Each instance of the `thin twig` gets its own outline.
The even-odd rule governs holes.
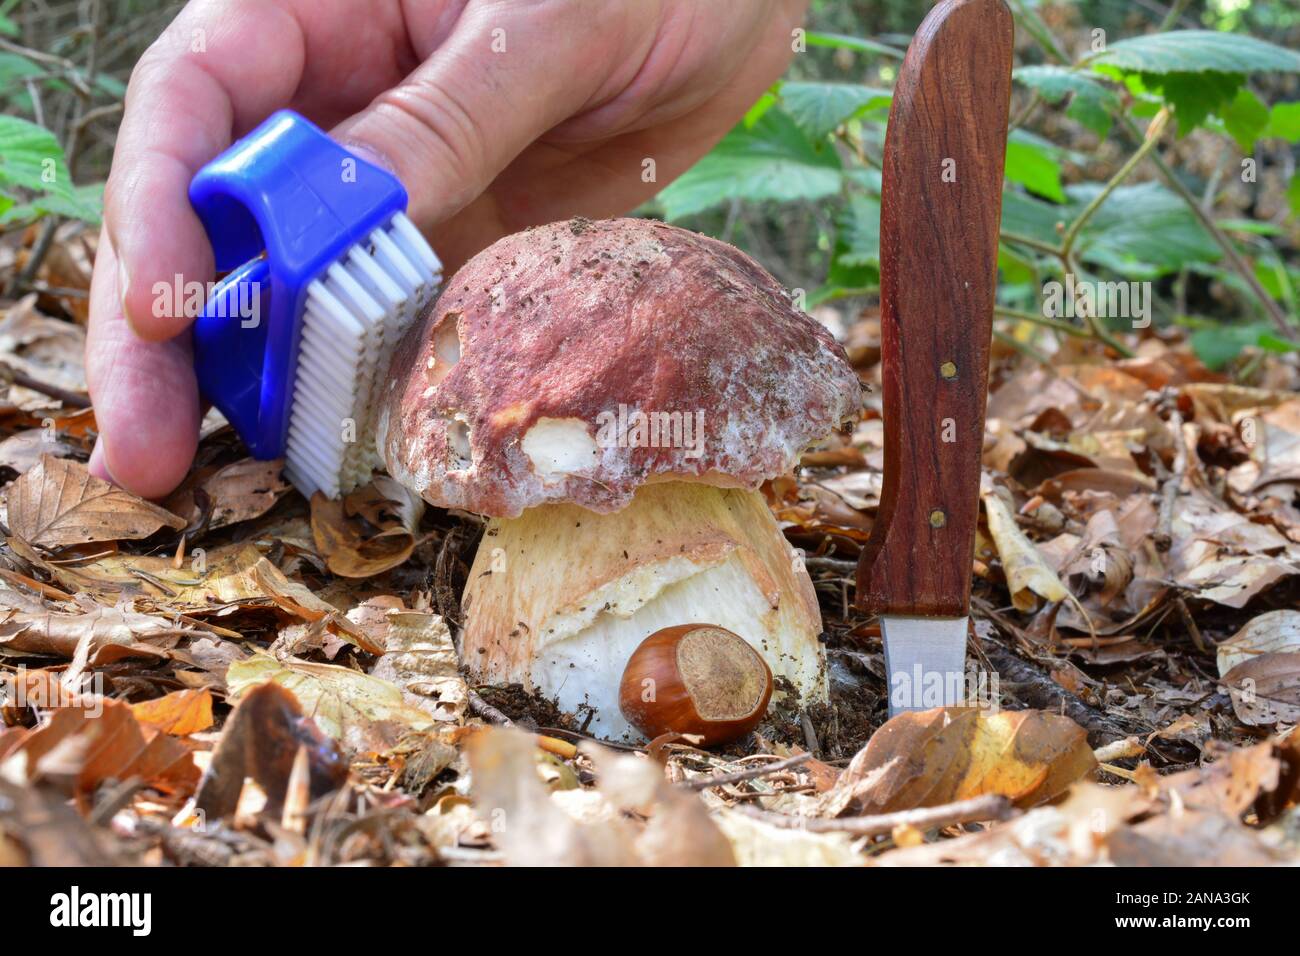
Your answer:
[[[1163,485],[1156,532],[1153,538],[1157,550],[1164,552],[1169,550],[1172,545],[1172,525],[1175,504],[1187,470],[1187,449],[1183,431],[1183,421],[1180,413],[1176,410],[1171,412],[1169,422],[1176,449],[1172,472]]]
[[[731,773],[697,777],[684,782],[682,786],[692,790],[703,790],[711,787],[738,783],[766,776],[799,766],[812,758],[812,753],[803,753],[787,759]]]
[[[994,312],[995,317],[1014,319],[1052,329],[1059,332],[1076,337],[1087,338],[1091,337],[1088,330],[1065,322],[1034,313],[1002,307],[995,307]]]
[[[470,709],[475,715],[496,724],[507,727],[513,727],[515,722],[503,712],[489,703],[474,690],[469,688],[468,695],[468,701]]]
[[[40,382],[23,372],[0,361],[0,378],[7,378],[14,384],[58,400],[70,408],[88,408],[91,404],[89,398],[83,394],[72,392],[51,384]]]
[[[805,830],[811,832],[836,832],[859,836],[875,836],[890,833],[897,827],[907,827],[919,830],[930,830],[958,824],[1006,819],[1011,813],[1011,804],[1005,797],[993,793],[934,807],[927,807],[870,816],[831,818],[802,817],[765,810],[749,805],[739,804],[729,808],[733,811],[782,829]]]

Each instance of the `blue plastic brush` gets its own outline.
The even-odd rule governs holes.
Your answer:
[[[343,148],[305,118],[287,110],[276,113],[201,169],[190,185],[190,199],[210,238],[218,272],[233,270],[215,286],[194,326],[195,365],[201,393],[222,412],[258,459],[286,458],[285,474],[306,497],[318,490],[334,498],[367,481],[380,460],[373,441],[379,388],[397,341],[435,294],[442,270],[436,255],[406,216],[407,192],[394,176]]]

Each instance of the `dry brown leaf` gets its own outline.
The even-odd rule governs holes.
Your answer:
[[[236,698],[262,683],[274,682],[292,693],[323,731],[357,752],[384,752],[393,748],[405,734],[430,732],[438,727],[438,722],[424,710],[407,703],[400,688],[388,681],[345,667],[293,659],[281,661],[259,651],[244,660],[232,662],[227,669],[226,679],[231,695]]]
[[[1275,610],[1256,616],[1229,639],[1219,644],[1216,653],[1218,670],[1221,678],[1238,665],[1266,653],[1300,652],[1300,610]]]
[[[274,684],[263,684],[248,690],[223,728],[222,734],[195,796],[195,806],[215,820],[234,814],[248,777],[267,795],[268,810],[275,812],[284,802],[295,762],[300,751],[306,750],[310,797],[317,799],[341,787],[348,774],[347,763],[336,746],[303,711],[299,702],[290,691]]]
[[[597,773],[599,790],[606,803],[621,811],[634,813],[647,820],[646,825],[635,837],[633,847],[641,866],[735,866],[735,856],[730,844],[697,795],[674,787],[665,780],[662,768],[654,760],[618,754],[607,748],[588,743],[581,748],[592,760]]]
[[[630,824],[617,813],[593,814],[581,822],[569,815],[552,797],[537,772],[538,753],[532,734],[495,726],[475,733],[466,744],[474,802],[481,817],[489,823],[494,841],[510,865],[630,866],[639,862],[633,846],[635,836]]]
[[[888,721],[853,759],[834,787],[821,798],[823,814],[840,815],[848,811],[872,814],[936,805],[987,794],[1001,794],[1020,806],[1030,806],[1051,799],[1097,766],[1083,729],[1067,718],[1039,711],[985,713],[973,708],[947,708],[903,714]]]
[[[81,652],[88,664],[101,665],[126,657],[139,656],[158,657],[166,654],[158,645],[189,633],[191,629],[164,618],[138,613],[127,607],[105,607],[90,605],[87,610],[77,613],[67,613],[48,609],[39,602],[0,585],[0,606],[11,609],[0,621],[0,644],[14,651],[35,654],[47,654],[73,660]]]
[[[449,628],[439,615],[420,611],[390,610],[385,613],[388,630],[385,651],[371,671],[372,676],[389,681],[399,687],[408,703],[425,711],[439,721],[461,722],[468,703],[468,689],[459,669],[458,657]]]
[[[83,543],[145,538],[164,527],[180,530],[185,524],[179,517],[91,475],[84,464],[44,454],[38,464],[15,481],[8,495],[8,521],[13,532],[32,545],[54,548]]]
[[[1263,653],[1235,666],[1223,676],[1223,682],[1228,688],[1236,715],[1243,723],[1253,726],[1274,724],[1279,722],[1294,723],[1300,720],[1300,652]]]
[[[92,703],[79,707],[66,706],[54,709],[48,722],[26,737],[17,750],[26,757],[28,780],[49,780],[82,799],[89,797],[102,781],[139,778],[145,785],[166,792],[187,796],[198,783],[199,773],[190,750],[180,742],[153,728],[142,726],[136,719],[129,705],[115,700],[97,699]]]
[[[196,492],[201,491],[206,498],[209,511],[208,528],[213,529],[256,518],[268,511],[292,487],[282,479],[283,459],[264,461],[246,458],[217,469],[195,474],[164,503],[175,513],[187,517],[192,525],[202,516]]]
[[[1069,597],[1069,593],[1038,551],[1017,525],[1009,507],[997,492],[991,487],[982,494],[990,534],[996,545],[1003,567],[1014,606],[1021,611],[1033,610],[1037,604],[1033,594],[1052,602],[1064,601]]]
[[[43,455],[48,454],[60,458],[65,458],[75,454],[76,450],[73,445],[56,438],[51,438],[49,431],[43,428],[34,428],[17,432],[0,442],[0,466],[11,468],[21,475],[36,466]]]
[[[422,500],[385,476],[379,476],[369,485],[351,494],[343,501],[332,500],[317,492],[311,499],[312,530],[317,550],[333,573],[347,578],[366,578],[382,573],[405,562],[410,556],[417,542],[417,529],[424,510]]]
[[[130,705],[137,720],[142,724],[176,736],[183,736],[209,729],[214,723],[211,693],[207,690],[188,689],[173,692],[156,699]]]

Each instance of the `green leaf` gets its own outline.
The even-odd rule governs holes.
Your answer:
[[[1269,71],[1300,72],[1300,53],[1246,35],[1211,31],[1172,31],[1124,39],[1109,45],[1107,49],[1090,60],[1092,65],[1110,65],[1126,71],[1154,74],[1218,72],[1223,73],[1249,73]]]
[[[1151,279],[1176,271],[1189,262],[1216,262],[1223,252],[1178,196],[1155,182],[1117,188],[1089,220],[1076,241],[1076,253],[1087,263],[1108,268],[1131,279]],[[1067,187],[1067,204],[1053,204],[1010,189],[1003,192],[1002,232],[1056,245],[1063,239],[1056,225],[1073,221],[1102,187],[1096,183]]]
[[[1248,89],[1243,86],[1229,106],[1218,109],[1218,115],[1222,118],[1226,130],[1243,152],[1249,154],[1253,152],[1257,140],[1262,134],[1270,121],[1270,112],[1258,98]]]
[[[1209,72],[1195,73],[1182,72],[1165,74],[1143,74],[1143,82],[1147,88],[1158,92],[1174,109],[1178,122],[1178,135],[1184,136],[1203,124],[1211,113],[1219,114],[1231,104],[1243,88],[1245,77],[1241,74]]]
[[[1293,143],[1300,142],[1300,102],[1276,103],[1270,112],[1268,124],[1260,138],[1281,138]]]
[[[875,197],[853,196],[838,218],[838,236],[836,260],[848,267],[879,266],[880,244],[880,203]]]
[[[1222,256],[1222,250],[1180,198],[1159,183],[1149,182],[1116,188],[1083,229],[1077,247],[1081,258],[1132,278],[1151,278],[1176,271],[1189,262],[1215,262]],[[1103,188],[1095,183],[1070,187],[1068,193],[1072,204],[1081,208]]]
[[[815,141],[822,140],[843,123],[856,116],[875,108],[890,105],[892,91],[876,89],[856,84],[838,83],[799,82],[791,81],[781,84],[779,95],[784,109],[809,138]]]
[[[98,225],[102,218],[102,199],[103,183],[76,188],[71,195],[51,194],[40,195],[27,202],[13,204],[0,210],[0,227],[8,227],[15,224],[31,222],[49,214],[73,218]]]
[[[1286,193],[1292,210],[1293,214],[1300,216],[1300,172],[1293,175]]]
[[[1053,65],[1038,65],[1017,68],[1013,75],[1016,80],[1035,90],[1049,103],[1057,104],[1067,96],[1073,96],[1066,114],[1096,134],[1101,140],[1107,136],[1113,123],[1113,116],[1122,108],[1119,98],[1111,89],[1088,74]]]
[[[819,199],[839,191],[843,178],[838,154],[828,145],[818,146],[812,143],[789,116],[778,108],[770,108],[750,129],[740,124],[689,170],[658,194],[666,219],[675,220],[707,209],[731,199],[788,201]]]
[[[1049,150],[1044,149],[1038,145],[1018,138],[1010,138],[1007,145],[1005,175],[1008,180],[1024,185],[1029,191],[1058,202],[1064,202],[1066,197],[1062,189],[1060,165]]]
[[[39,125],[17,117],[3,115],[0,119],[0,186],[17,186],[39,193],[53,192],[68,195],[72,192],[70,179],[64,159],[63,151],[53,134]]]
[[[1245,218],[1225,218],[1217,221],[1217,225],[1224,231],[1255,235],[1277,236],[1285,234],[1285,230],[1276,224]]]
[[[752,128],[765,113],[777,102],[776,97],[771,91],[765,91],[762,95],[746,113],[742,121],[743,125],[747,128]]]
[[[1068,207],[1039,200],[1013,189],[1005,189],[1003,195],[1002,232],[1058,246],[1062,238],[1056,227],[1058,223],[1067,222],[1073,215]]]
[[[881,43],[861,38],[831,33],[808,31],[805,36],[808,45],[812,47],[839,48],[857,52],[882,55],[894,58],[901,59],[906,51]]]
[[[1191,335],[1190,341],[1194,351],[1204,364],[1212,370],[1219,370],[1235,359],[1248,347],[1256,347],[1279,353],[1295,351],[1296,345],[1279,338],[1270,322],[1248,325],[1213,325],[1200,328]]]

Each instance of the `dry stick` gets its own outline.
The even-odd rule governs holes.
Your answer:
[[[952,803],[870,816],[834,818],[802,817],[764,810],[745,804],[735,805],[731,810],[779,828],[828,833],[844,833],[856,836],[875,836],[889,833],[898,827],[909,827],[920,830],[940,828],[957,824],[1006,819],[1011,813],[1011,804],[1004,796],[989,794]]]
[[[703,790],[711,787],[737,783],[759,778],[799,766],[811,759],[812,753],[803,753],[787,759],[736,772],[695,778],[684,782],[682,786],[692,790]]]
[[[514,727],[514,721],[503,712],[486,701],[475,690],[471,689],[468,692],[468,701],[471,711],[476,715],[495,724],[510,727]]]
[[[1175,410],[1171,412],[1169,422],[1175,444],[1175,457],[1172,474],[1167,478],[1163,487],[1154,542],[1157,549],[1162,552],[1168,551],[1172,544],[1172,523],[1175,505],[1187,468],[1187,450],[1181,414]]]
[[[66,390],[54,385],[41,382],[23,372],[0,361],[0,375],[7,377],[16,385],[58,400],[70,408],[88,408],[91,403],[87,396]]]

